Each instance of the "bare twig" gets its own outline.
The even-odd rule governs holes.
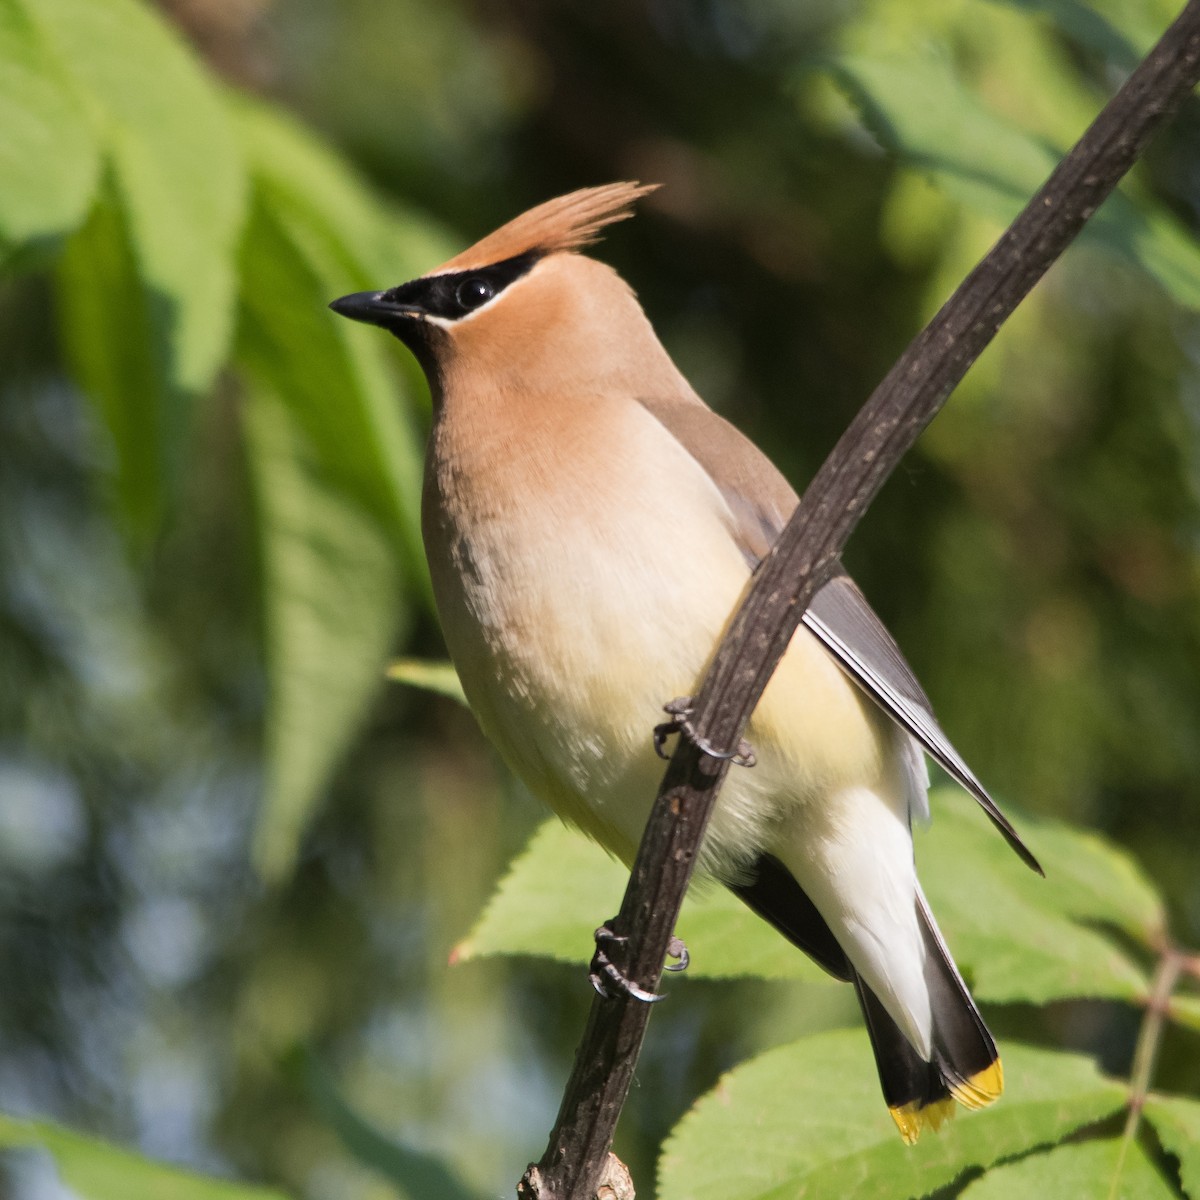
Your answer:
[[[1188,957],[1169,944],[1162,951],[1156,971],[1134,1053],[1131,1075],[1127,1120],[1123,1133],[1120,1153],[1111,1184],[1110,1200],[1116,1200],[1129,1147],[1136,1135],[1149,1090],[1161,1042],[1163,1027],[1170,1008],[1170,1001],[1180,975],[1186,967]]]
[[[797,511],[762,566],[717,653],[695,703],[692,722],[697,741],[710,746],[736,748],[751,713],[810,601],[880,487],[1008,316],[1062,252],[1140,154],[1155,129],[1181,104],[1200,78],[1200,0],[1190,0],[1183,12],[1005,233],[901,357],[864,406],[810,484]],[[646,991],[656,992],[668,946],[705,827],[730,762],[702,754],[692,740],[681,738],[667,771],[638,852],[614,931],[628,939],[608,948],[623,973]],[[625,996],[595,1000],[546,1152],[518,1186],[518,1195],[543,1200],[593,1200],[628,1089],[651,1007]]]

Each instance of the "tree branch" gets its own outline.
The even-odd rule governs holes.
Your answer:
[[[694,706],[693,725],[698,738],[715,747],[736,747],[754,708],[816,589],[821,585],[871,500],[1007,317],[1064,250],[1140,154],[1157,127],[1176,110],[1200,79],[1200,0],[1192,0],[1006,232],[908,348],[868,400],[809,485],[798,508],[759,571],[717,652]],[[643,989],[656,991],[668,947],[707,821],[730,763],[702,753],[693,742],[681,736],[652,810],[614,930],[629,941],[606,944],[610,958]],[[543,1200],[594,1200],[651,1011],[649,1004],[623,997],[595,1000],[547,1150],[521,1181],[518,1196]]]

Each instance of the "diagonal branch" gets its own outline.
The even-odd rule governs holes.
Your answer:
[[[695,703],[693,722],[697,740],[716,747],[734,747],[804,612],[871,500],[1007,317],[1064,250],[1140,154],[1159,125],[1176,110],[1200,79],[1200,0],[1191,1],[1005,233],[892,368],[843,435],[807,489],[799,507],[762,566],[722,642]],[[614,931],[629,938],[608,948],[625,975],[647,991],[656,991],[668,946],[705,827],[729,763],[702,753],[692,741],[681,738],[667,771],[641,843]],[[518,1196],[543,1200],[594,1200],[648,1021],[650,1005],[625,997],[595,1000],[547,1150],[521,1181]]]

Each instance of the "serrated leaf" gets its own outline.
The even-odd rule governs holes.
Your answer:
[[[64,1182],[83,1200],[284,1200],[285,1194],[277,1190],[203,1176],[148,1160],[132,1152],[45,1121],[19,1121],[0,1114],[0,1147],[15,1148],[30,1146],[43,1147],[52,1155]]]
[[[301,836],[331,770],[379,686],[401,613],[402,584],[391,538],[378,519],[328,479],[320,459],[284,403],[264,386],[252,389],[244,407],[246,443],[257,494],[257,514],[262,546],[268,673],[271,691],[267,725],[267,785],[255,843],[255,859],[266,878],[277,879],[290,868]]]
[[[1120,1139],[1106,1139],[1059,1146],[1042,1153],[1031,1154],[1019,1161],[994,1168],[963,1191],[961,1200],[1026,1200],[1030,1196],[1069,1197],[1073,1200],[1171,1200],[1177,1195],[1155,1168],[1137,1142],[1131,1143],[1123,1150]]]
[[[244,177],[226,108],[200,66],[160,17],[135,0],[25,0],[25,9],[70,78],[110,164],[150,306],[150,316],[162,332],[166,358],[163,364],[168,386],[186,394],[206,391],[226,355],[233,325],[235,244],[244,200]],[[144,334],[114,326],[110,333],[113,340]]]
[[[387,670],[387,679],[435,693],[455,700],[465,706],[467,702],[458,676],[452,663],[445,661],[430,661],[407,658],[392,661]]]
[[[1036,1144],[1055,1141],[1118,1110],[1126,1098],[1122,1086],[1101,1076],[1090,1059],[1013,1044],[1004,1046],[1006,1095],[991,1108],[975,1113],[961,1112],[937,1134],[926,1134],[914,1148],[903,1145],[881,1098],[868,1039],[861,1032],[840,1031],[817,1035],[766,1053],[730,1072],[682,1119],[666,1143],[660,1166],[659,1200],[801,1200],[805,1197],[871,1198],[923,1196],[950,1183],[970,1169],[984,1167]]]
[[[169,355],[163,329],[153,320],[122,207],[109,179],[105,179],[86,223],[69,241],[58,263],[57,303],[62,340],[75,374],[109,434],[116,464],[111,474],[114,497],[124,529],[135,545],[144,547],[158,528],[171,484],[170,431],[177,432],[183,421],[183,400],[166,379],[162,365]]]
[[[1146,974],[1119,945],[1094,926],[1105,921],[1133,935],[1151,937],[1161,920],[1160,902],[1129,859],[1096,837],[1058,825],[1021,818],[1017,822],[1043,860],[1049,881],[1028,872],[964,795],[948,788],[935,790],[931,798],[935,814],[932,830],[917,837],[918,865],[925,889],[959,964],[970,974],[978,999],[998,1001],[1097,996],[1139,1001],[1147,988]],[[542,827],[513,864],[458,954],[463,957],[496,953],[544,955],[575,963],[591,957],[591,929],[618,908],[628,872],[578,833],[552,820]],[[682,913],[678,934],[689,944],[692,976],[826,979],[809,961],[722,887],[695,888]]]
[[[319,450],[331,476],[395,529],[399,544],[408,551],[410,571],[427,588],[419,525],[422,458],[414,413],[415,386],[405,396],[386,364],[387,341],[377,330],[365,328],[328,312],[329,301],[362,284],[369,266],[355,257],[384,240],[403,246],[407,230],[370,211],[370,203],[336,161],[309,143],[297,129],[244,102],[238,106],[239,126],[257,189],[242,256],[242,321],[238,350],[239,361],[258,377],[266,377],[285,398]],[[319,208],[320,197],[346,202],[347,212]],[[414,224],[414,241],[424,246],[424,229]],[[328,175],[322,188],[315,183],[322,170]],[[359,230],[349,244],[345,230]]]
[[[1178,1159],[1181,1182],[1190,1200],[1200,1200],[1200,1101],[1186,1097],[1152,1094],[1147,1098],[1142,1116],[1152,1124],[1164,1148]]]
[[[341,159],[283,112],[242,96],[231,96],[244,154],[252,171],[287,192],[293,206],[314,214],[330,234],[331,250],[339,246],[348,281],[361,288],[389,286],[424,273],[456,252],[455,239],[425,215],[372,194]]]
[[[1062,154],[989,108],[956,77],[947,58],[931,55],[841,55],[832,66],[832,72],[879,141],[916,169],[926,173],[962,204],[1002,226],[1007,225],[1047,178]],[[1172,216],[1133,199],[1126,191],[1112,194],[1083,231],[1082,237],[1138,264],[1178,301],[1192,307],[1200,307],[1200,247]]]
[[[594,949],[594,928],[618,911],[628,877],[627,869],[578,832],[553,819],[543,824],[503,877],[473,929],[454,951],[455,962],[495,954],[528,954],[574,963],[587,963]],[[722,978],[745,975],[769,979],[829,980],[828,976],[723,888],[703,887],[688,894],[679,922],[678,934],[687,944],[691,960],[686,976],[693,978]]]
[[[917,839],[917,864],[927,896],[960,966],[969,974],[976,998],[1000,1002],[1023,1001],[1041,1002],[1069,997],[1098,997],[1139,1000],[1149,987],[1146,973],[1119,944],[1094,926],[1107,922],[1144,941],[1150,941],[1162,924],[1161,903],[1129,859],[1094,836],[1059,825],[1017,817],[1017,824],[1045,867],[1046,880],[1023,868],[964,796],[949,789],[936,789],[931,799],[934,813],[932,829]]]
[[[66,233],[81,224],[97,185],[100,152],[79,100],[19,0],[0,0],[0,177],[0,260],[22,243]]]
[[[387,637],[407,594],[430,592],[419,533],[419,501],[422,470],[415,407],[398,373],[388,370],[388,340],[327,311],[330,299],[361,286],[367,266],[356,259],[388,238],[404,245],[406,229],[386,218],[343,167],[294,127],[247,103],[237,104],[238,124],[255,189],[242,255],[242,303],[235,359],[252,386],[285,403],[293,433],[304,444],[308,474],[319,481],[323,504],[354,515],[356,545],[343,552],[364,555],[370,564],[361,581],[371,594],[361,635],[334,627],[331,608],[339,588],[355,587],[352,580],[327,581],[318,608],[328,618],[323,636],[313,640],[306,631],[308,601],[299,596],[266,596],[271,644],[270,785],[260,824],[259,861],[273,874],[285,869],[326,777],[370,694],[381,684]],[[321,678],[335,685],[340,703],[322,711]],[[345,674],[338,655],[353,647],[353,670]]]

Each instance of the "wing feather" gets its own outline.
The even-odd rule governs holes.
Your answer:
[[[893,638],[852,579],[840,568],[816,595],[802,620],[850,677],[957,782],[977,801],[1024,863],[1042,875],[1040,865],[940,727],[929,700]],[[715,482],[728,505],[732,520],[731,531],[752,571],[761,562],[798,503],[796,493],[766,456],[746,437],[692,395],[662,399],[640,399],[644,407],[683,445]]]

